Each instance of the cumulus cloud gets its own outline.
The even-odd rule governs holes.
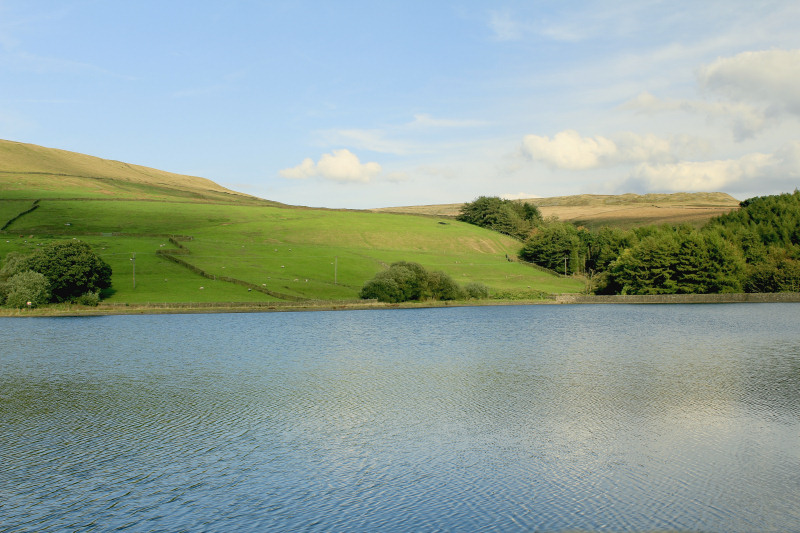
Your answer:
[[[719,59],[700,69],[698,77],[702,87],[724,95],[734,101],[764,102],[771,112],[787,111],[791,113],[800,115],[800,50],[769,50],[744,52],[732,57]]]
[[[661,99],[648,92],[643,92],[625,104],[621,107],[647,113],[679,111],[728,122],[737,141],[742,141],[753,137],[767,128],[776,124],[789,115],[800,116],[800,50],[746,51],[732,57],[720,58],[698,70],[698,86],[709,95],[720,98],[715,100]]]
[[[729,122],[736,140],[740,141],[751,138],[775,121],[767,117],[764,111],[750,104],[742,102],[729,102],[671,99],[661,99],[646,91],[621,106],[624,109],[629,109],[639,112],[651,114],[663,112],[679,111],[694,115],[702,115],[711,120],[721,120]]]
[[[625,185],[626,190],[633,188],[645,190],[674,191],[698,191],[741,190],[755,183],[760,187],[770,185],[785,189],[800,178],[800,142],[795,141],[787,144],[773,154],[755,153],[747,154],[737,159],[702,161],[684,161],[667,164],[657,164],[643,163],[634,170]]]
[[[375,162],[361,163],[357,156],[346,149],[332,150],[332,154],[323,154],[316,164],[311,158],[306,158],[302,163],[294,167],[279,171],[281,176],[291,179],[302,179],[317,177],[339,182],[368,182],[374,177],[381,173],[382,169],[381,165]]]
[[[640,135],[632,133],[623,133],[616,135],[614,139],[601,136],[591,137],[583,137],[575,130],[565,130],[554,135],[552,139],[546,136],[528,135],[523,138],[522,152],[532,159],[543,163],[552,168],[575,170],[582,170],[647,161],[665,161],[673,159],[670,142],[654,135]]]

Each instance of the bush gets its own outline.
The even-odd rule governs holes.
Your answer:
[[[36,250],[33,254],[22,261],[26,270],[32,270],[42,274],[49,280],[52,299],[57,302],[69,301],[88,292],[96,292],[111,286],[111,267],[91,250],[90,245],[81,241],[73,240],[67,241],[53,242]]]
[[[382,302],[393,303],[408,301],[418,301],[426,299],[443,300],[452,300],[466,298],[466,293],[448,274],[439,271],[429,272],[419,264],[401,261],[394,263],[386,270],[379,272],[373,279],[366,282],[358,295],[363,299],[376,299]]]
[[[5,303],[9,306],[18,308],[35,307],[46,303],[50,300],[49,283],[45,276],[40,273],[28,270],[14,275],[5,283],[6,293]]]
[[[382,302],[395,303],[403,301],[403,294],[395,280],[387,276],[377,276],[366,283],[362,288],[359,294],[360,298],[365,299],[376,299]]]
[[[73,303],[80,305],[95,307],[98,306],[100,299],[99,292],[88,292],[76,297],[73,301]]]
[[[465,285],[464,289],[468,297],[472,299],[483,299],[488,298],[489,294],[489,290],[484,284],[476,282],[472,282]]]
[[[428,274],[427,283],[427,289],[425,296],[432,299],[439,300],[456,300],[466,298],[466,292],[447,274],[440,271],[436,271]]]

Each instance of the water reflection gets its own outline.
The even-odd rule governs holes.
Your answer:
[[[654,530],[744,531],[791,528],[800,521],[797,438],[800,432],[800,336],[794,327],[800,308],[793,304],[747,306],[582,306],[254,315],[213,315],[0,321],[7,342],[0,348],[1,500],[4,531],[79,529],[304,530]]]

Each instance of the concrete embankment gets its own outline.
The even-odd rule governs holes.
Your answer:
[[[560,294],[537,300],[485,300],[408,302],[391,304],[378,302],[374,300],[287,302],[172,303],[122,304],[101,304],[97,307],[86,307],[69,304],[59,304],[32,309],[18,309],[0,308],[0,316],[16,317],[49,316],[85,316],[108,315],[209,313],[237,313],[291,311],[313,311],[428,308],[474,306],[552,305],[569,304],[711,304],[734,303],[785,303],[800,302],[800,293],[763,293],[759,294],[718,294],[704,295],[696,294],[674,295],[606,295]]]
[[[555,303],[564,304],[685,304],[689,303],[706,304],[733,303],[767,303],[800,302],[800,292],[785,292],[783,293],[745,293],[723,294],[680,294],[658,295],[603,295],[563,294],[555,295]]]

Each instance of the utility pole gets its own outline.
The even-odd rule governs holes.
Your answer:
[[[132,253],[132,257],[130,260],[132,261],[133,271],[133,288],[134,290],[136,285],[135,280],[135,252],[130,252]]]

